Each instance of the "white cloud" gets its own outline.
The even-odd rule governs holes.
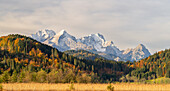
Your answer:
[[[28,35],[37,31],[41,29],[45,29],[46,28],[56,30],[57,32],[62,29],[66,29],[70,33],[78,37],[88,35],[92,33],[100,33],[104,35],[107,40],[113,40],[118,47],[122,49],[125,49],[129,47],[134,47],[141,43],[145,44],[151,51],[152,53],[165,48],[168,48],[170,44],[170,35],[169,37],[170,31],[170,17],[169,19],[170,11],[169,0],[159,1],[161,0],[109,0],[105,1],[101,0],[31,0],[33,1],[27,0],[0,0],[0,35],[5,35],[11,33],[19,33]]]

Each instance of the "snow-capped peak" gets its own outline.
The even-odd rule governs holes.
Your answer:
[[[142,44],[139,44],[136,48],[132,49],[129,49],[129,48],[123,52],[123,57],[132,61],[137,60],[139,60],[143,58],[147,57],[151,55],[147,48]]]
[[[57,34],[52,30],[44,29],[46,30],[39,30],[36,34],[32,34],[31,37],[41,42],[45,42],[44,41],[51,38],[55,35]]]
[[[131,48],[129,48],[124,51],[123,52],[124,56],[125,55],[133,51],[133,49]]]
[[[63,35],[64,34],[68,34],[66,30],[62,29],[64,30],[62,30],[57,34]]]
[[[139,44],[136,48],[137,49],[141,49],[139,50],[146,49],[146,48],[143,44]]]
[[[99,33],[96,33],[98,34],[94,34],[103,40],[105,41],[105,39],[103,35]]]
[[[103,46],[105,43],[106,42],[103,36],[104,35],[102,35],[98,33],[96,34],[91,34],[88,36],[83,37],[77,40],[80,42],[87,45],[87,46],[91,46],[92,47],[96,50],[102,52],[106,50],[106,48],[103,48]]]
[[[43,33],[41,34],[47,37],[45,38],[49,37],[53,37],[56,33],[52,30],[44,29],[46,30],[41,30],[37,32],[39,33]]]
[[[73,36],[66,32],[68,31],[65,30],[61,30],[58,34],[57,33],[55,37],[58,37],[60,39],[65,39],[63,38],[67,39],[70,38],[75,41],[77,41],[77,39]]]
[[[106,41],[104,46],[106,47],[109,46],[114,46],[114,45],[113,41]]]

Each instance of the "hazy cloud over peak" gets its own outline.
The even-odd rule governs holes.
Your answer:
[[[121,49],[125,49],[129,47],[134,47],[141,43],[145,45],[149,48],[152,53],[162,49],[169,48],[170,46],[170,35],[169,37],[170,31],[170,11],[169,0],[110,0],[53,0],[0,0],[0,35],[4,35],[12,33],[18,33],[28,35],[42,29],[46,29],[46,28],[54,30],[58,32],[62,29],[67,29],[68,33],[72,34],[77,37],[88,35],[92,33],[100,33],[104,35],[107,40],[113,40],[115,44],[121,48]]]

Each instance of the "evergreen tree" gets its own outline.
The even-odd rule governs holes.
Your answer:
[[[58,57],[58,52],[55,48],[54,53],[54,57],[58,58],[59,56]]]
[[[92,65],[92,72],[94,72],[94,65]]]
[[[6,65],[7,63],[7,61],[5,55],[4,56],[3,60]]]
[[[77,59],[74,59],[74,65],[77,66]]]
[[[162,77],[162,73],[163,73],[161,68],[158,68],[158,75],[157,73],[158,77]]]
[[[51,51],[51,57],[54,61],[54,52],[52,48]]]
[[[27,39],[25,39],[25,55],[27,52],[27,47],[28,49],[27,44]]]
[[[14,70],[15,68],[15,61],[14,60],[10,61],[12,62],[12,66],[11,69]]]

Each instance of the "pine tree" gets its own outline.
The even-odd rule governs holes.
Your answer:
[[[25,55],[27,52],[27,39],[24,41],[26,42],[25,49]]]
[[[5,55],[4,56],[3,60],[6,65],[7,63],[7,61]]]
[[[10,67],[11,63],[10,65],[10,59],[7,59],[6,62],[8,67]]]
[[[163,69],[159,68],[157,70],[157,77],[162,77],[162,70]]]
[[[51,58],[54,59],[54,52],[52,48],[51,51]]]
[[[74,59],[74,65],[77,66],[77,59]]]
[[[92,64],[92,72],[94,72],[94,66]]]
[[[141,74],[138,74],[138,78],[140,81],[141,77]]]
[[[54,57],[59,58],[58,53],[56,48],[54,51]]]

